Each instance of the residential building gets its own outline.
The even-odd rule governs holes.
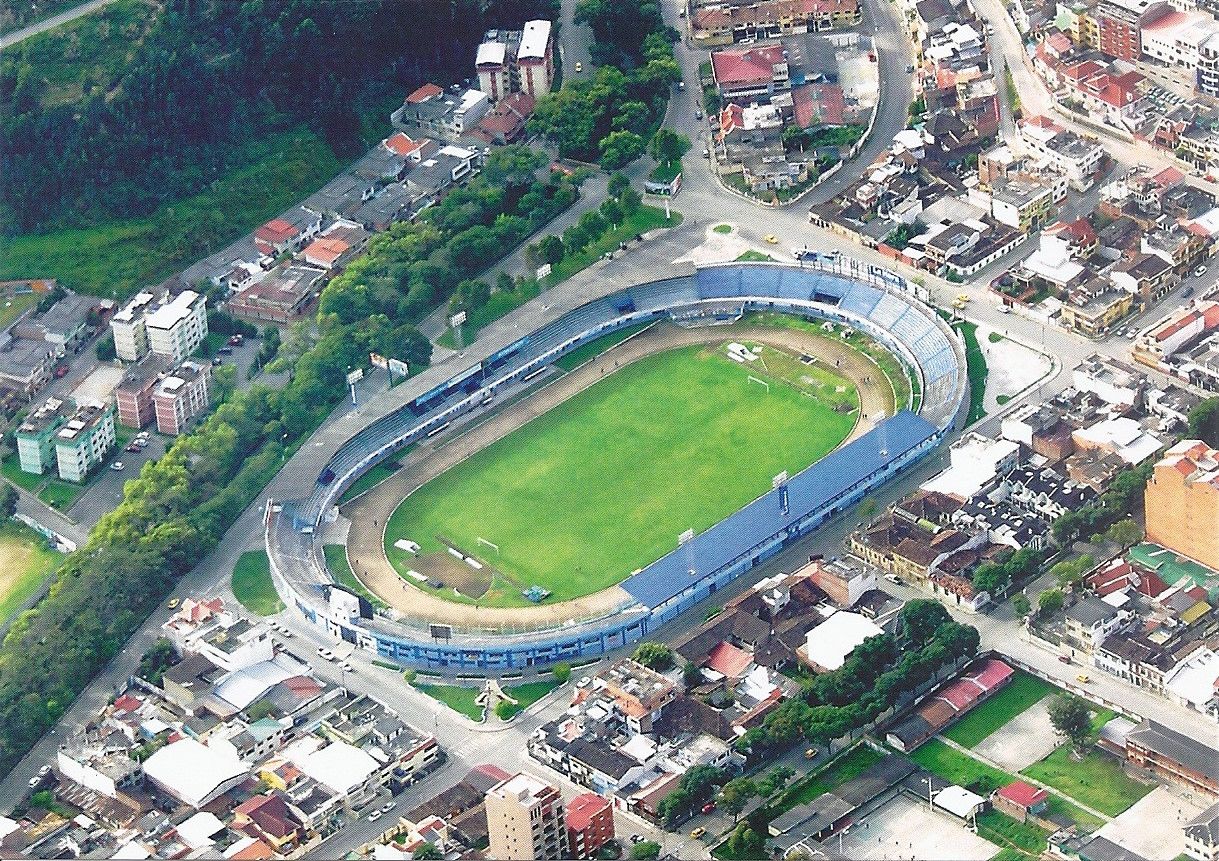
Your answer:
[[[490,856],[503,861],[527,861],[570,857],[564,818],[564,804],[558,788],[526,773],[520,773],[492,787],[486,794],[486,813],[490,842]]]
[[[1021,781],[1015,781],[993,792],[991,797],[994,808],[1022,823],[1027,822],[1030,817],[1044,813],[1048,809],[1049,792]]]
[[[22,471],[40,475],[45,473],[56,464],[55,441],[59,429],[63,427],[74,412],[74,406],[68,401],[58,398],[50,398],[24,419],[15,432],[19,460]]]
[[[1152,541],[1214,569],[1219,569],[1219,452],[1199,440],[1186,439],[1174,445],[1156,465],[1152,477],[1147,486],[1145,500],[1147,538]]]
[[[1030,177],[1010,177],[993,182],[990,189],[992,217],[997,221],[1026,233],[1039,228],[1048,221],[1054,207],[1053,189],[1049,186]]]
[[[1166,9],[1166,4],[1152,2],[1148,0],[1102,0],[1089,12],[1096,24],[1098,49],[1109,56],[1133,63],[1139,59],[1142,51],[1140,37],[1141,22],[1153,6],[1158,10]]]
[[[855,605],[867,591],[876,588],[878,584],[875,573],[864,567],[844,560],[835,559],[829,561],[815,560],[794,573],[793,577],[807,576],[819,588],[840,608],[849,608]]]
[[[56,432],[55,439],[56,456],[59,475],[62,479],[79,483],[84,481],[89,471],[101,463],[116,441],[115,426],[116,408],[113,403],[86,402],[78,405],[71,418]]]
[[[1068,641],[1087,655],[1092,655],[1106,637],[1128,624],[1131,617],[1130,611],[1119,610],[1107,603],[1091,595],[1086,595],[1077,601],[1065,611],[1065,630]]]
[[[1195,861],[1219,861],[1219,804],[1214,804],[1186,824],[1184,830],[1186,844],[1184,853]]]
[[[531,20],[524,24],[517,54],[517,62],[520,91],[530,96],[536,100],[549,93],[554,74],[553,47],[551,36],[551,22],[546,20]]]
[[[164,434],[175,435],[182,433],[190,419],[206,410],[210,402],[209,397],[210,365],[187,360],[180,365],[171,374],[160,379],[151,395],[158,431]]]
[[[1087,140],[1073,133],[1044,117],[1035,117],[1021,122],[1019,126],[1021,140],[1027,149],[1057,170],[1065,174],[1071,187],[1078,191],[1086,191],[1093,184],[1105,155],[1104,149],[1094,140]]]
[[[483,137],[490,143],[501,145],[517,142],[525,136],[527,120],[533,112],[535,104],[534,97],[518,92],[505,97],[481,120],[475,133]]]
[[[1078,392],[1093,392],[1106,403],[1126,407],[1142,407],[1149,384],[1145,375],[1124,362],[1096,353],[1088,357],[1073,370],[1073,386]]]
[[[174,363],[183,361],[200,345],[208,333],[206,297],[188,288],[174,295],[167,291],[158,296],[150,292],[140,292],[112,317],[111,324],[118,358],[133,362],[138,361],[150,352],[167,357]]]
[[[575,859],[591,859],[596,857],[599,849],[615,836],[613,813],[613,806],[609,799],[595,793],[586,792],[576,796],[567,803],[565,820],[569,857]]]
[[[298,317],[306,311],[319,291],[316,286],[325,274],[325,270],[298,264],[286,264],[272,270],[262,279],[230,299],[227,304],[231,313],[242,318],[287,323]]]
[[[140,430],[155,420],[155,411],[152,398],[159,381],[161,367],[159,363],[143,362],[127,371],[115,392],[117,408],[117,419],[120,425]]]
[[[781,44],[767,44],[736,48],[729,48],[711,52],[713,78],[721,97],[727,101],[744,101],[759,98],[769,98],[779,93],[789,91],[791,86],[787,57]]]
[[[55,356],[55,347],[47,342],[14,338],[9,332],[0,336],[0,386],[16,390],[29,397],[50,379]]]
[[[1198,10],[1186,11],[1171,10],[1143,23],[1141,30],[1141,46],[1143,55],[1170,66],[1183,67],[1191,71],[1197,69],[1199,62],[1199,48],[1211,37],[1219,33],[1219,26],[1210,14]]]
[[[499,30],[489,30],[476,51],[475,65],[480,90],[488,95],[491,102],[495,104],[512,92],[519,91],[520,80],[516,65],[516,58],[521,36],[521,31]]]
[[[437,92],[427,91],[421,96],[416,96],[425,88],[420,88],[407,99],[406,103],[390,116],[395,127],[408,132],[415,128],[422,129],[426,134],[453,142],[474,129],[491,108],[491,102],[487,94],[479,90],[457,88],[448,92],[435,88]]]
[[[860,4],[855,0],[760,0],[756,3],[736,5],[717,3],[696,3],[688,18],[690,34],[696,45],[712,46],[849,27],[860,22]]]
[[[1128,316],[1133,305],[1133,295],[1125,290],[1117,288],[1110,282],[1098,277],[1090,277],[1069,291],[1059,313],[1059,324],[1069,330],[1078,332],[1088,337],[1097,337],[1107,332],[1119,321]]]
[[[480,164],[479,154],[475,150],[454,145],[447,145],[426,154],[405,176],[405,185],[415,195],[431,201],[439,200],[452,187],[473,174]]]
[[[143,764],[144,777],[158,789],[179,802],[197,810],[248,778],[248,768],[239,758],[231,745],[222,741],[206,745],[188,736],[167,745],[154,752]]]
[[[44,341],[55,346],[58,357],[77,349],[87,338],[92,331],[88,324],[90,314],[95,311],[99,303],[95,298],[70,292],[44,312],[18,322],[11,330],[15,336],[36,341]]]
[[[1198,69],[1197,87],[1199,92],[1212,97],[1219,96],[1219,34],[1213,34],[1198,45]]]

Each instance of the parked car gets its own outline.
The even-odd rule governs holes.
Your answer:
[[[817,749],[814,747],[810,747],[804,751],[804,756],[806,760],[811,760],[816,758],[817,754]]]
[[[109,469],[116,472],[123,471],[126,465],[121,461],[115,461],[109,465]]]
[[[243,336],[240,334],[235,334],[228,339],[228,346],[240,346],[243,342]]]
[[[884,579],[889,582],[895,585],[904,585],[904,581],[897,575],[892,573],[888,573],[884,575]]]
[[[1182,298],[1187,298],[1193,295],[1194,291],[1194,287],[1187,287],[1182,293]]]
[[[700,110],[696,110],[694,116],[697,121],[701,121],[703,119],[703,115]]]
[[[1195,268],[1193,273],[1195,277],[1203,277],[1207,273],[1208,269],[1205,264],[1200,264]]]
[[[382,810],[374,810],[367,818],[367,822],[374,822],[380,819],[383,815]]]
[[[56,366],[53,373],[56,379],[61,379],[67,375],[69,371],[69,366],[65,364],[61,364]]]
[[[141,446],[137,445],[134,441],[124,447],[124,451],[131,453],[137,453],[141,450]]]
[[[318,657],[324,660],[331,661],[336,657],[332,651],[324,647],[319,647],[317,650]]]
[[[1058,661],[1065,664],[1070,664],[1072,659],[1067,655],[1063,654],[1058,656]]]
[[[642,835],[636,833],[630,836],[630,842],[633,844],[640,843],[643,839]]]
[[[716,803],[713,801],[707,803],[702,806],[701,811],[704,814],[709,814],[713,812],[716,808]]]
[[[233,352],[232,347],[228,346],[223,346],[218,349],[216,353],[223,355],[228,355]]]
[[[1090,677],[1085,674],[1078,674],[1077,677],[1077,681],[1083,684],[1086,684],[1090,682]]]

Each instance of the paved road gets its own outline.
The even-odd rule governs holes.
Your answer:
[[[11,33],[0,36],[0,50],[8,49],[26,39],[54,28],[109,5],[115,0],[93,0],[82,5],[57,14],[46,19]]]

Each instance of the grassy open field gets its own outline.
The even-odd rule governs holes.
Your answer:
[[[998,729],[1046,696],[1057,691],[1054,685],[1018,670],[1010,684],[986,702],[974,709],[944,733],[946,737],[965,747],[973,748]]]
[[[1024,769],[1022,773],[1055,788],[1078,801],[1106,815],[1116,816],[1154,789],[1153,785],[1141,783],[1126,776],[1116,759],[1097,750],[1090,750],[1081,761],[1071,756],[1070,745],[1062,745],[1042,760]]]
[[[37,304],[40,296],[34,292],[29,293],[4,295],[0,300],[0,330],[5,330],[14,323],[20,314]]]
[[[249,611],[261,616],[273,615],[283,610],[284,606],[278,595],[271,578],[269,562],[265,551],[257,550],[243,553],[239,558],[232,575],[232,586],[235,597]]]
[[[535,584],[551,591],[553,601],[571,599],[611,586],[675,547],[677,536],[689,527],[700,532],[770,489],[771,478],[783,469],[794,474],[839,446],[856,420],[793,388],[773,381],[768,389],[749,381],[750,371],[727,359],[719,350],[688,347],[653,356],[625,367],[451,469],[409,496],[390,517],[385,542],[388,559],[403,573],[421,562],[392,545],[400,538],[419,543],[424,554],[445,554],[445,542],[481,559],[495,572],[490,589],[479,603],[490,606],[524,606],[522,591]],[[480,543],[479,538],[498,545],[498,552]]]
[[[929,771],[952,783],[972,789],[980,794],[988,794],[992,791],[1014,781],[1015,777],[980,761],[951,747],[938,739],[933,738],[922,745],[910,755],[911,759]]]
[[[60,554],[48,548],[45,539],[31,529],[14,521],[0,523],[0,625],[6,625],[19,608],[34,595],[62,558]]]

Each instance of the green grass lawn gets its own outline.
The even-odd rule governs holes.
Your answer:
[[[712,229],[715,233],[722,234],[730,234],[733,232],[733,228],[730,224],[724,223],[715,225]]]
[[[565,371],[571,371],[588,361],[603,354],[632,336],[652,325],[652,323],[641,323],[636,325],[625,327],[581,346],[566,354],[554,362],[554,365]]]
[[[560,686],[559,681],[551,680],[527,683],[512,687],[503,688],[504,692],[517,701],[519,706],[522,710],[527,708]]]
[[[63,513],[71,508],[92,482],[92,477],[80,484],[53,477],[47,480],[45,485],[38,493],[38,498],[49,506]]]
[[[416,689],[462,714],[477,722],[482,721],[484,716],[484,709],[474,702],[480,692],[480,688],[445,685],[415,685]]]
[[[967,423],[971,424],[986,416],[985,399],[988,370],[986,360],[977,338],[977,326],[971,322],[959,321],[951,324],[962,336],[965,344],[968,377],[970,385],[970,407]],[[940,309],[939,314],[946,320],[950,320],[952,315]]]
[[[340,496],[339,505],[343,505],[379,484],[397,472],[401,465],[398,460],[394,459],[377,464],[359,478]],[[405,455],[405,451],[398,456]]]
[[[23,278],[56,278],[62,286],[92,295],[124,297],[149,284],[155,284],[198,259],[222,247],[325,184],[344,167],[325,143],[303,127],[273,134],[247,145],[241,161],[245,166],[216,177],[202,194],[170,202],[148,218],[106,221],[87,228],[67,228],[36,234],[0,238],[0,280]]]
[[[0,473],[13,484],[33,494],[46,479],[46,475],[39,475],[22,471],[20,467],[20,461],[18,456],[15,452],[0,462]]]
[[[1069,745],[1063,745],[1040,761],[1024,769],[1022,773],[1057,789],[1066,795],[1106,815],[1117,816],[1151,791],[1154,786],[1138,782],[1126,776],[1117,759],[1093,749],[1079,762],[1071,756]]]
[[[675,547],[677,536],[688,528],[701,532],[770,489],[771,477],[785,469],[792,475],[836,448],[851,430],[856,417],[840,413],[787,385],[771,383],[769,391],[748,381],[749,371],[714,350],[687,346],[632,363],[444,473],[408,497],[390,518],[385,544],[388,557],[402,574],[419,562],[393,545],[398,538],[419,542],[425,554],[446,552],[441,536],[468,553],[475,553],[498,572],[497,581],[479,602],[491,606],[522,606],[528,602],[519,592],[535,584],[551,591],[554,602],[574,598],[614,585]],[[499,545],[498,554],[479,545],[479,537]]]
[[[463,345],[473,343],[481,329],[541,294],[541,286],[531,281],[519,288],[509,291],[494,290],[486,304],[481,307],[468,312],[467,320],[461,327]],[[458,349],[454,331],[450,327],[435,342],[449,349]]]
[[[1030,823],[1022,823],[998,811],[991,809],[977,816],[978,832],[980,836],[1001,847],[1013,850],[1018,857],[1037,858],[1046,849],[1048,844],[1046,831]]]
[[[970,712],[946,731],[943,735],[964,747],[973,748],[998,729],[1046,696],[1059,690],[1050,684],[1021,671],[1017,671],[1015,677],[1004,689]]]
[[[389,606],[365,587],[355,576],[351,569],[347,556],[345,545],[323,545],[323,552],[326,563],[331,573],[339,583],[368,599],[374,606],[383,608]]]
[[[1015,777],[958,751],[941,741],[933,738],[922,745],[909,756],[912,760],[950,783],[972,789],[980,794],[987,794],[1014,781]]]
[[[773,262],[774,258],[763,252],[752,249],[750,249],[735,258],[735,262]]]
[[[257,550],[243,553],[239,558],[232,574],[232,588],[237,600],[248,610],[260,616],[272,615],[283,610],[285,606],[280,599],[271,579],[269,561],[264,550]]]
[[[36,593],[51,574],[63,556],[48,548],[46,540],[34,530],[15,521],[0,522],[0,625],[7,624],[20,607]]]
[[[32,293],[13,294],[4,296],[0,304],[0,330],[7,330],[20,314],[37,304],[40,295]]]

